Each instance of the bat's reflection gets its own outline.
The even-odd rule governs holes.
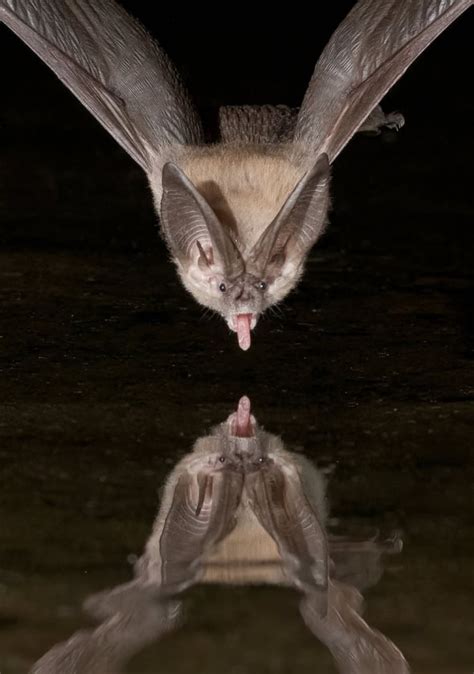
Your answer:
[[[350,539],[328,535],[326,528],[328,518],[324,475],[303,456],[286,450],[280,438],[263,430],[251,414],[249,398],[242,397],[236,411],[212,430],[211,434],[196,441],[192,452],[177,464],[167,479],[160,508],[144,553],[137,562],[133,581],[89,598],[86,602],[86,610],[101,622],[97,628],[78,632],[68,641],[52,648],[33,668],[34,673],[73,673],[103,674],[121,671],[130,657],[179,624],[184,591],[196,583],[246,584],[267,583],[292,587],[301,593],[300,612],[307,626],[329,649],[340,672],[368,674],[409,672],[408,666],[402,654],[390,640],[367,624],[362,617],[362,591],[378,582],[382,573],[382,554],[401,551],[401,542],[398,536],[386,541]]]

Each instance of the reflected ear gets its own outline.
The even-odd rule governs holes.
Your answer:
[[[314,166],[299,182],[288,198],[276,217],[263,233],[255,245],[251,253],[249,264],[252,268],[253,273],[260,277],[274,277],[281,273],[287,264],[300,265],[304,257],[322,233],[325,225],[329,206],[329,194],[330,172],[327,154],[322,154]]]
[[[159,559],[149,559],[149,564],[161,564],[161,576],[158,580],[162,588],[176,592],[181,591],[193,583],[202,571],[201,563],[206,555],[213,546],[233,530],[236,520],[236,514],[241,498],[244,476],[235,471],[212,472],[207,462],[209,457],[204,456],[202,460],[202,469],[195,473],[185,469],[177,479],[165,513],[160,510],[157,521],[163,522],[162,527],[155,527],[154,534],[157,540],[152,543],[150,537],[146,552],[154,550],[158,551]]]
[[[296,467],[287,464],[284,469],[276,463],[263,470],[247,477],[247,491],[251,499],[251,506],[258,520],[277,544],[287,574],[295,586],[305,591],[318,592],[320,598],[319,607],[321,615],[325,614],[327,606],[327,591],[329,575],[329,563],[326,533],[306,497]]]
[[[172,163],[167,163],[163,169],[163,195],[161,205],[161,226],[165,239],[174,258],[183,266],[187,268],[193,264],[205,275],[219,273],[227,275],[244,268],[239,251],[227,231],[220,222],[212,209],[205,199],[180,169]]]

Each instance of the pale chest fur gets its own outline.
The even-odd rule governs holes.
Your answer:
[[[266,582],[281,584],[287,582],[281,558],[276,542],[262,526],[250,507],[244,490],[243,497],[236,518],[236,524],[232,532],[216,545],[212,552],[203,558],[203,566],[204,572],[200,582],[211,583],[243,583]]]
[[[250,250],[264,230],[275,217],[302,174],[301,170],[282,155],[253,152],[243,148],[228,148],[220,146],[204,151],[197,151],[184,158],[181,167],[215,212],[222,224],[230,230],[242,253]]]

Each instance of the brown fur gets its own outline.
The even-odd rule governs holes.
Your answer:
[[[258,237],[273,219],[300,178],[304,175],[306,168],[285,145],[256,145],[222,144],[202,147],[188,147],[169,159],[179,166],[208,202],[223,225],[236,233],[244,244],[244,252],[254,244]],[[150,183],[156,207],[159,212],[162,197],[161,166],[159,171],[151,176]]]

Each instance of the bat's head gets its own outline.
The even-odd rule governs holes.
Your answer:
[[[248,397],[242,396],[238,403],[236,411],[229,415],[226,420],[212,428],[209,435],[199,438],[194,445],[193,454],[207,456],[213,471],[236,471],[240,473],[247,473],[261,468],[265,461],[268,453],[265,444],[262,440],[262,434],[267,435],[259,426],[255,418],[251,413],[251,404]]]
[[[261,433],[255,418],[251,413],[251,404],[248,397],[243,396],[239,401],[236,411],[229,416],[226,421],[221,424],[215,429],[220,437],[223,458],[225,458],[228,468],[248,473],[261,469],[267,458],[265,449],[261,442]]]
[[[251,346],[251,333],[261,315],[267,308],[280,301],[295,287],[301,276],[306,255],[324,229],[329,205],[329,166],[327,156],[322,155],[311,170],[302,177],[273,220],[264,230],[250,250],[245,250],[235,233],[222,224],[208,202],[178,167],[169,163],[163,168],[163,196],[161,206],[161,223],[163,232],[184,284],[199,303],[219,313],[226,321],[230,329],[237,333],[239,345],[244,351]]]
[[[235,471],[241,473],[248,474],[271,466],[276,455],[280,454],[284,447],[279,437],[264,430],[259,424],[251,412],[251,402],[247,396],[242,396],[238,403],[236,411],[230,414],[226,420],[212,428],[209,435],[199,438],[194,445],[193,453],[197,455],[206,455],[213,471]]]

